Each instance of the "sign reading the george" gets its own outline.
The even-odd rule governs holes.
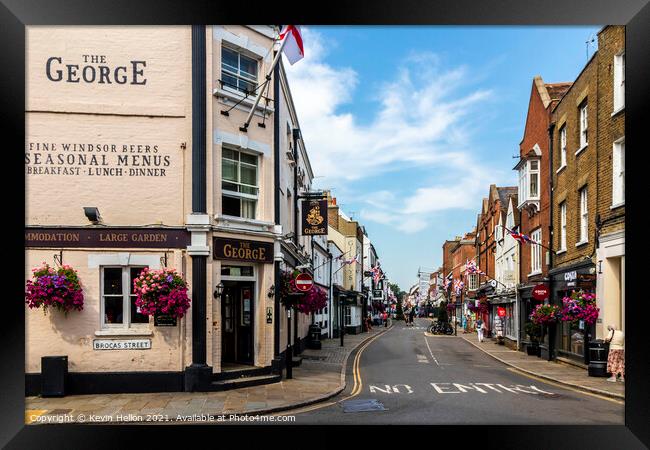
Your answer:
[[[214,241],[213,258],[220,260],[271,263],[273,262],[273,242],[254,241],[235,239],[227,239],[214,237]]]
[[[549,294],[549,290],[547,286],[543,284],[537,284],[532,290],[532,297],[537,300],[542,301],[548,298]]]
[[[306,273],[302,273],[297,276],[295,281],[296,289],[303,292],[307,292],[312,289],[313,285],[313,281],[312,276]]]
[[[302,223],[303,235],[328,235],[328,221],[327,200],[302,200]]]
[[[128,248],[186,248],[190,243],[190,235],[188,231],[183,229],[161,229],[97,228],[30,228],[25,228],[25,247],[42,247],[71,248],[82,247],[86,248],[95,247]]]
[[[93,342],[93,350],[134,350],[151,349],[151,339],[132,339],[124,340],[102,339],[95,339]]]

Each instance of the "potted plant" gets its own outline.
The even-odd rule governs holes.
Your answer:
[[[580,291],[573,291],[570,296],[563,298],[562,321],[576,323],[582,320],[587,324],[591,325],[595,323],[599,314],[599,309],[596,305],[596,298],[595,294],[587,293]]]
[[[160,315],[164,315],[179,319],[183,317],[190,305],[190,300],[187,294],[188,287],[184,279],[173,269],[151,270],[145,267],[137,278],[133,281],[134,293],[137,295],[135,303],[141,314],[153,316]]]
[[[535,323],[531,321],[526,323],[524,327],[524,331],[528,336],[530,341],[526,347],[527,354],[533,356],[539,356],[540,352],[540,346],[539,348],[540,341],[542,334],[542,330],[541,325]]]
[[[37,308],[42,307],[45,315],[49,306],[62,311],[67,315],[68,311],[73,310],[81,311],[83,308],[84,298],[80,281],[77,274],[77,271],[68,265],[63,265],[56,269],[52,268],[44,261],[42,266],[32,269],[33,275],[32,281],[27,279],[25,293],[25,300],[29,308]]]

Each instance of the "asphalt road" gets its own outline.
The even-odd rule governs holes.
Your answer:
[[[349,359],[346,390],[325,403],[284,413],[297,417],[293,424],[570,424],[611,424],[620,425],[624,423],[624,407],[621,403],[543,382],[514,371],[506,365],[492,358],[459,337],[449,336],[425,336],[426,326],[430,323],[428,319],[416,319],[415,327],[407,327],[399,320],[392,329],[356,352],[362,351],[358,364],[358,375],[355,389],[354,353]],[[386,409],[360,412],[343,412],[349,401],[364,401],[376,400]]]

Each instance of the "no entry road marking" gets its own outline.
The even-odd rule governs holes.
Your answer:
[[[534,385],[530,385],[514,384],[506,385],[498,383],[472,382],[459,383],[445,382],[431,382],[430,385],[434,394],[478,394],[482,395],[491,394],[512,394],[517,395],[522,394],[552,396],[551,397],[559,395],[553,392],[546,391]],[[369,388],[370,394],[414,394],[415,390],[410,385],[402,384],[370,384]]]

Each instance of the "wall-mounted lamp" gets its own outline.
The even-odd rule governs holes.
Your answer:
[[[88,220],[95,224],[99,223],[101,221],[101,217],[99,211],[97,207],[83,207],[85,216],[89,219]]]
[[[275,286],[273,285],[269,288],[268,295],[267,293],[268,298],[273,298],[275,294]]]
[[[215,299],[219,299],[223,293],[224,289],[224,285],[223,282],[221,282],[215,286],[215,290],[213,295]]]

